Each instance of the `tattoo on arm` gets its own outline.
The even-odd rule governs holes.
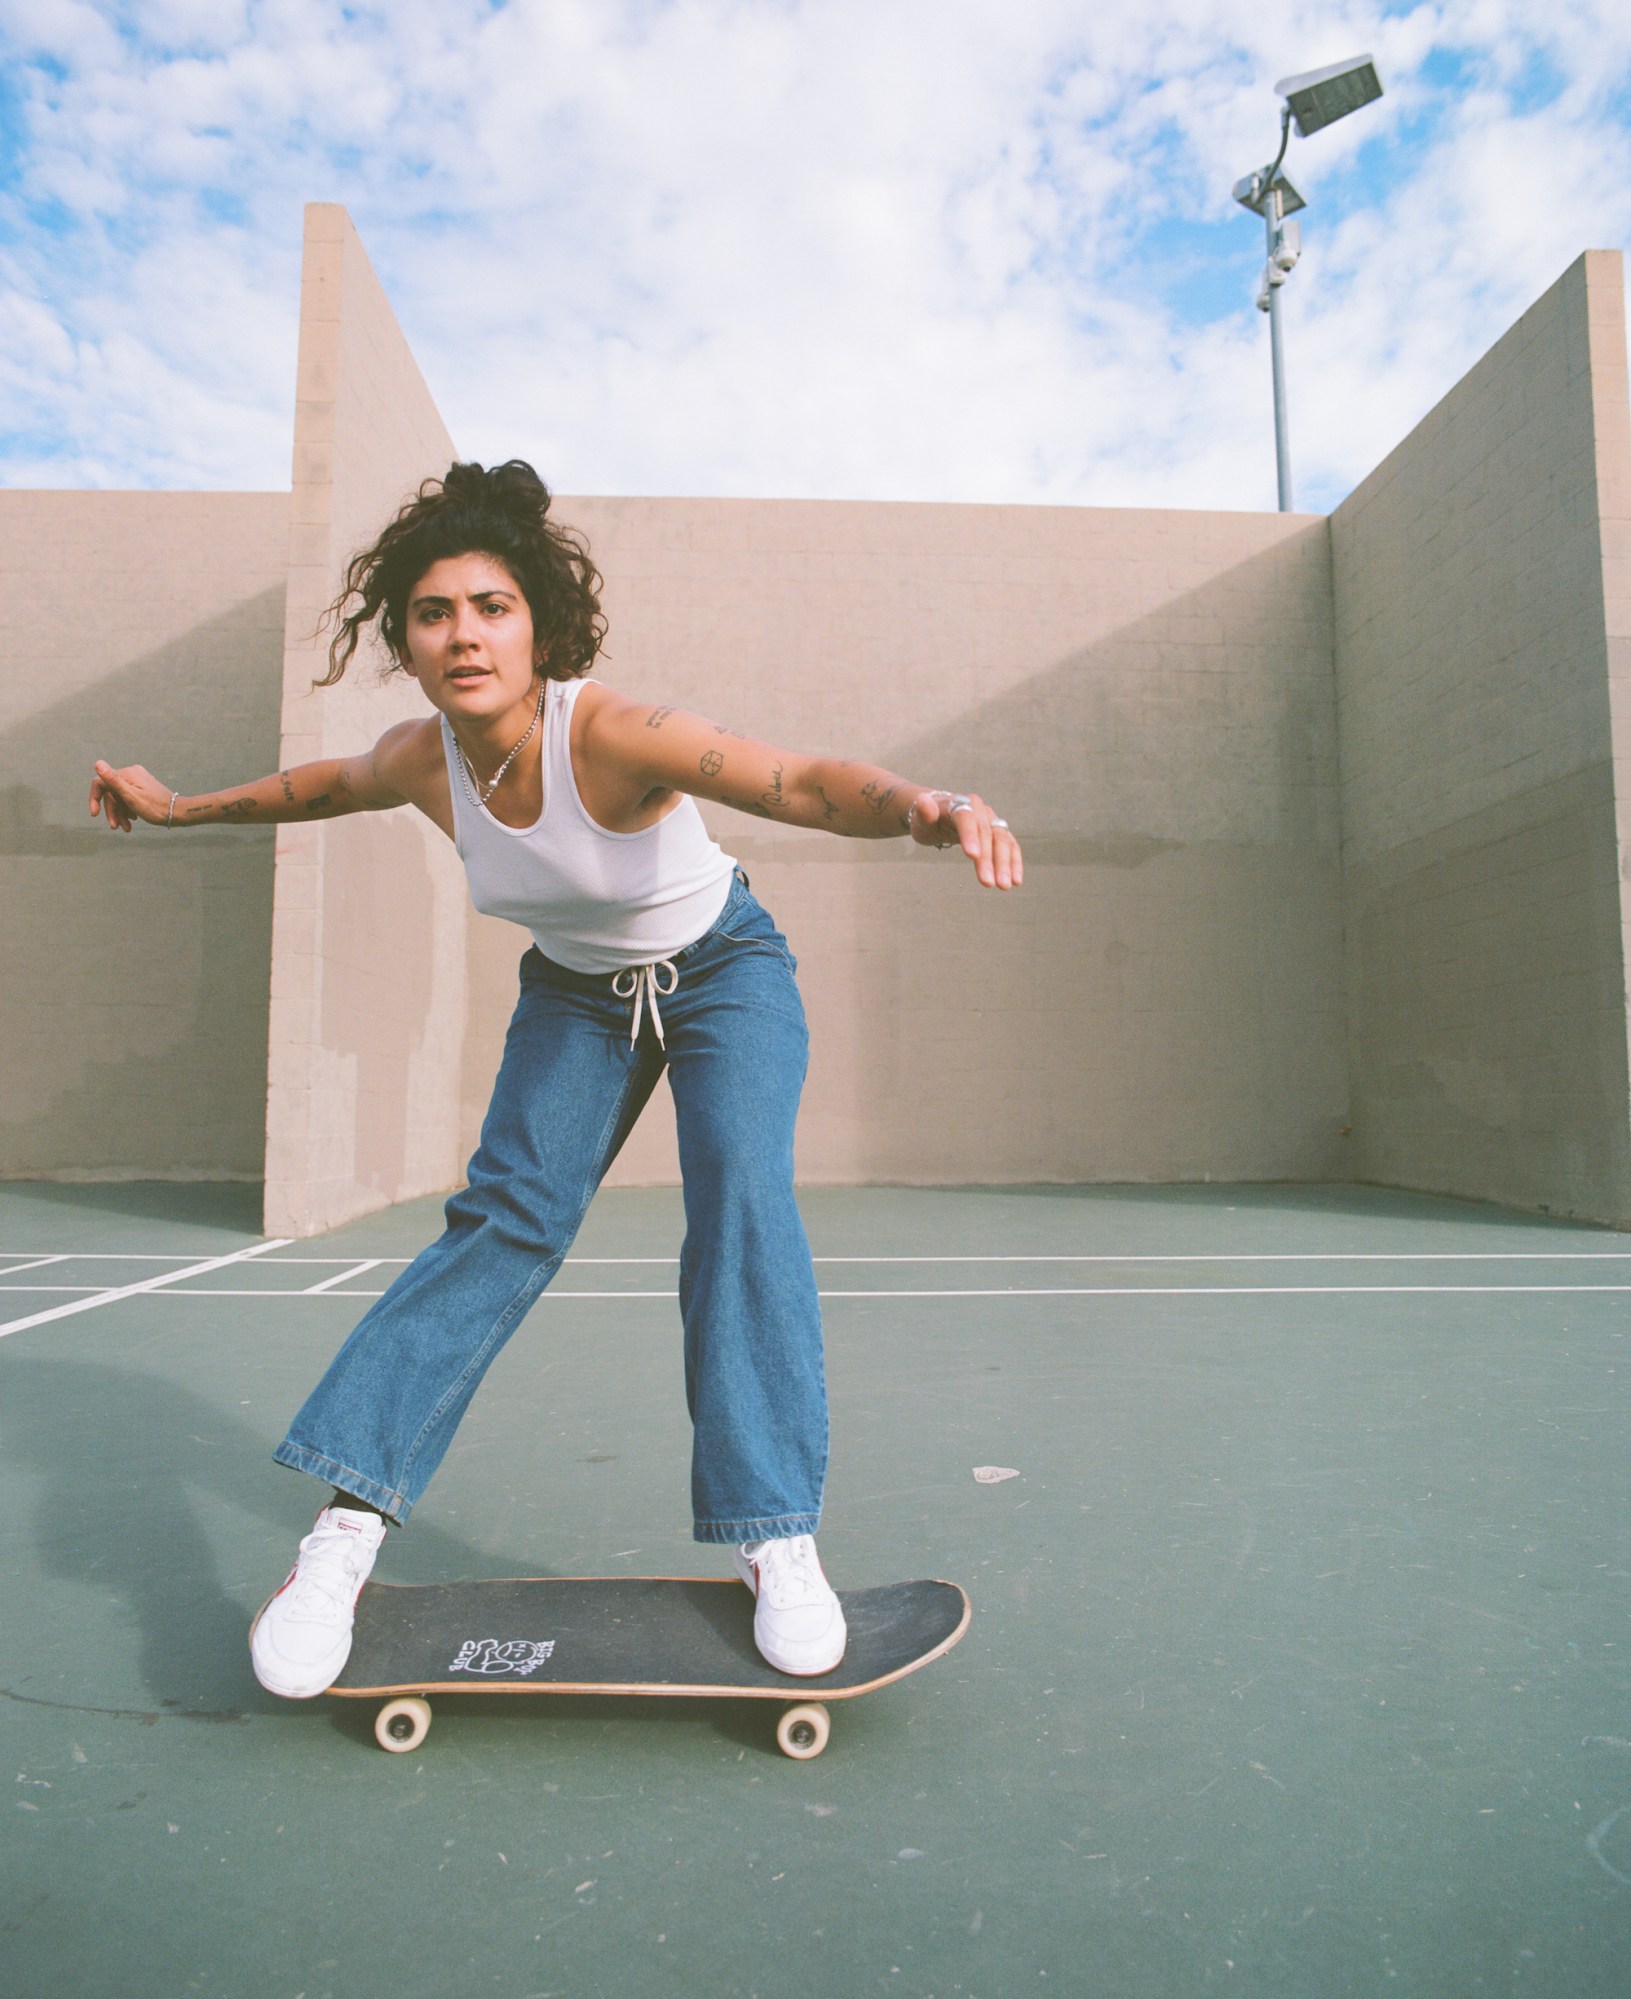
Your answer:
[[[783,791],[783,765],[778,762],[773,768],[770,786],[760,794],[760,801],[765,807],[779,811],[786,809],[786,802]]]
[[[717,775],[723,767],[724,758],[720,752],[711,750],[705,753],[700,760],[700,769],[703,774],[711,777]]]
[[[839,817],[839,809],[828,797],[823,787],[817,785],[815,789],[823,804],[824,819],[830,821]]]
[[[895,795],[899,787],[894,784],[883,790],[876,782],[870,782],[861,786],[861,793],[869,802],[875,814],[881,815]]]
[[[646,727],[654,729],[660,729],[666,721],[675,711],[673,705],[665,705],[654,708],[648,715],[646,719]]]
[[[749,740],[743,733],[730,728],[724,725],[715,724],[715,733],[728,736],[738,740]]]
[[[291,804],[296,802],[294,789],[287,771],[278,773],[285,801]]]
[[[331,794],[324,793],[308,801],[306,809],[310,814],[329,807],[331,803]]]
[[[244,816],[256,809],[256,800],[248,796],[224,801],[221,809],[224,816]]]

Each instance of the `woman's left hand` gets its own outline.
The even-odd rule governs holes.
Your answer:
[[[910,812],[910,833],[916,842],[936,848],[959,844],[974,864],[978,880],[985,886],[1006,889],[1023,883],[1023,862],[1020,846],[1004,820],[998,818],[978,795],[938,791],[920,792]]]

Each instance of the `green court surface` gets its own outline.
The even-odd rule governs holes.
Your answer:
[[[772,1708],[719,1701],[442,1699],[427,1742],[404,1758],[377,1749],[366,1703],[276,1701],[251,1680],[244,1635],[322,1494],[269,1459],[289,1416],[371,1294],[437,1230],[437,1203],[414,1203],[313,1241],[259,1249],[254,1189],[0,1187],[0,1529],[5,1549],[0,1678],[8,1795],[0,1877],[0,1989],[11,1999],[389,1999],[428,1993],[604,1999],[1067,1995],[1614,1994],[1631,1988],[1630,1237],[1474,1206],[1345,1187],[808,1190],[801,1196],[825,1296],[835,1444],[821,1552],[840,1586],[941,1575],[970,1590],[975,1619],[960,1647],[921,1674],[834,1710],[832,1746],[805,1764],[775,1751]],[[678,1193],[613,1191],[598,1198],[571,1260],[495,1366],[439,1477],[376,1571],[382,1578],[728,1572],[725,1551],[691,1544],[675,1279],[682,1220]]]

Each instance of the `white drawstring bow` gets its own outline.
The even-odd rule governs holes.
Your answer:
[[[631,1049],[637,1044],[643,1008],[649,1006],[652,1023],[660,1045],[667,1049],[658,1006],[658,995],[669,996],[678,988],[679,976],[677,967],[671,960],[665,959],[636,967],[626,968],[613,976],[612,989],[617,997],[634,1000]],[[664,968],[671,974],[671,983],[666,987],[661,986],[657,975]],[[625,990],[620,983],[625,976],[631,979],[631,985]]]

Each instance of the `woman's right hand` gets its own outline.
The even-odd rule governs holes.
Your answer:
[[[89,795],[90,816],[105,814],[110,827],[130,832],[136,820],[159,825],[169,824],[173,793],[141,765],[116,769],[103,760],[96,760]]]

